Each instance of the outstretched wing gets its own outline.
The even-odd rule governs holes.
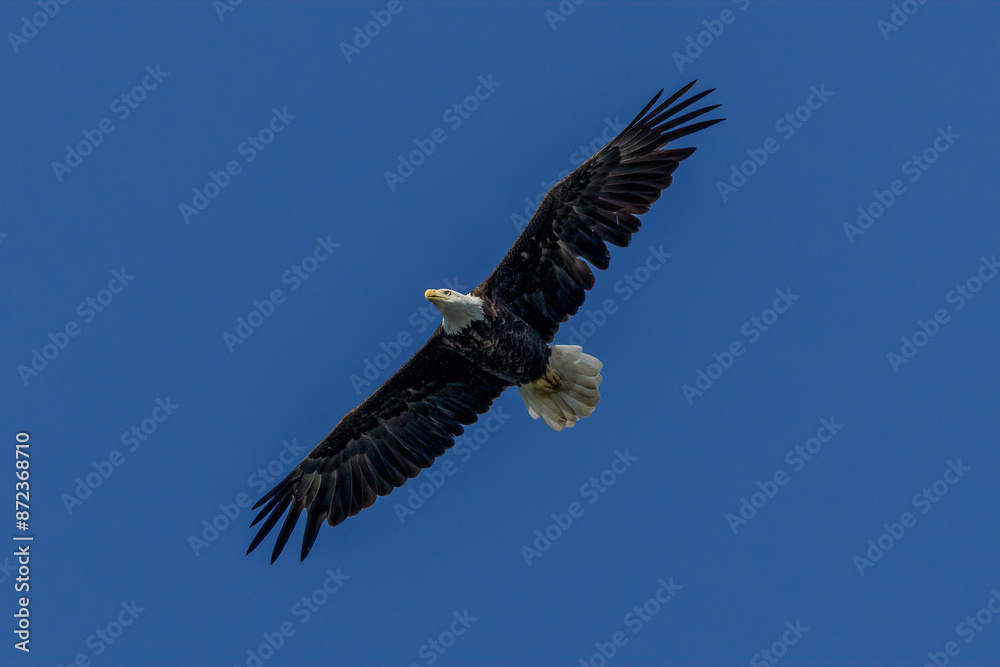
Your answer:
[[[300,557],[304,559],[315,540],[322,521],[334,526],[373,504],[378,496],[385,496],[427,467],[453,445],[455,436],[463,434],[463,425],[473,424],[506,388],[506,382],[476,367],[443,344],[440,328],[400,369],[359,406],[347,414],[327,436],[287,477],[264,496],[253,508],[264,506],[251,525],[266,519],[251,543],[247,553],[255,549],[287,510],[287,515],[278,534],[271,557],[272,564],[287,542],[302,510],[308,511]]]
[[[636,215],[645,213],[672,181],[672,174],[681,161],[692,154],[696,148],[660,150],[668,143],[724,120],[716,119],[687,124],[692,120],[720,106],[714,105],[677,115],[712,91],[706,91],[678,101],[696,82],[691,82],[654,109],[650,110],[662,94],[662,89],[622,132],[548,192],[524,230],[493,273],[473,293],[481,293],[512,308],[550,343],[560,324],[578,311],[595,279],[585,260],[599,269],[608,269],[610,256],[606,243],[626,247],[641,224]]]

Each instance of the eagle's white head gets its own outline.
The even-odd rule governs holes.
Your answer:
[[[443,316],[442,324],[446,333],[453,334],[462,330],[474,321],[484,320],[483,300],[478,297],[448,289],[427,289],[425,293],[425,298],[436,306]]]

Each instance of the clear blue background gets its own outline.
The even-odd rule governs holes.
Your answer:
[[[961,649],[953,664],[1000,664],[1000,618],[966,642],[955,627],[984,607],[999,583],[997,522],[998,279],[957,312],[945,296],[1000,250],[997,128],[1000,7],[988,2],[928,2],[885,40],[878,24],[893,13],[892,3],[585,3],[551,27],[560,3],[410,3],[348,62],[341,49],[386,3],[266,3],[247,1],[220,16],[210,3],[69,3],[14,52],[9,39],[40,6],[26,1],[0,6],[2,107],[2,382],[1,531],[13,537],[14,433],[28,430],[32,440],[31,655],[13,649],[13,575],[1,571],[2,664],[69,665],[79,653],[96,665],[239,665],[286,621],[296,630],[264,665],[430,664],[601,665],[596,646],[622,630],[628,640],[608,664],[758,664],[792,622],[810,628],[779,664],[923,664],[951,640]],[[403,331],[415,339],[392,363],[395,368],[428,334],[414,326],[427,287],[473,287],[489,273],[517,235],[512,219],[616,118],[626,123],[660,87],[674,89],[696,77],[729,120],[682,143],[699,147],[649,214],[630,249],[616,250],[574,326],[609,298],[618,309],[583,345],[605,362],[601,407],[575,429],[556,433],[528,417],[515,391],[495,404],[510,418],[470,457],[450,452],[455,474],[402,524],[396,511],[427,473],[335,529],[324,527],[308,560],[297,560],[301,527],[276,565],[267,564],[272,538],[248,558],[248,509],[226,526],[220,508],[263,489],[250,476],[277,459],[285,440],[308,450],[361,398],[349,379]],[[288,299],[232,354],[221,337],[277,287]],[[188,225],[177,209],[232,159],[243,171]],[[886,357],[941,307],[951,320],[896,373]],[[448,138],[393,192],[383,174],[440,126]],[[850,242],[843,228],[897,178],[907,189],[868,231]],[[735,535],[725,517],[781,469],[791,478]],[[736,339],[747,351],[691,405],[681,391]],[[17,369],[71,320],[82,331],[26,385]],[[61,182],[51,166],[108,116],[116,128]],[[853,560],[908,510],[917,521],[862,577]],[[780,149],[725,201],[717,186],[770,136]],[[521,550],[575,501],[585,512],[529,566]],[[787,287],[800,299],[755,343],[740,331]],[[125,462],[70,513],[63,498],[116,449]],[[579,490],[625,450],[639,459],[592,505]],[[784,455],[814,435],[823,417],[844,426],[798,473]],[[76,312],[123,267],[136,278],[91,323]],[[971,469],[924,515],[911,501],[958,459]],[[285,107],[295,119],[250,163],[237,147]],[[948,127],[960,137],[915,183],[901,169]],[[489,75],[501,85],[455,130],[441,116]],[[167,397],[180,407],[131,453],[120,438]],[[637,634],[624,616],[656,594],[661,577],[683,587]],[[319,236],[341,245],[293,292],[281,276],[313,251]],[[652,245],[673,255],[628,301],[614,287],[644,263]],[[123,121],[110,104],[141,82],[149,65],[169,74]],[[292,607],[338,569],[349,578],[304,624]],[[99,656],[91,636],[133,601],[145,611]],[[807,102],[812,85],[834,93],[789,139],[774,124]],[[727,8],[734,18],[691,63],[673,59]],[[477,621],[441,656],[422,647],[465,611]],[[213,519],[225,528],[197,553],[191,542]],[[13,541],[0,557],[9,569]]]

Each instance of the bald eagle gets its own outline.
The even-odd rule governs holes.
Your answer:
[[[579,347],[552,344],[559,326],[577,312],[595,281],[590,265],[602,270],[609,268],[608,244],[625,248],[641,225],[636,215],[645,213],[671,183],[673,172],[696,148],[663,148],[669,143],[713,125],[723,119],[691,121],[720,106],[715,105],[680,114],[713,90],[683,98],[696,82],[691,82],[654,108],[663,90],[614,138],[546,194],[528,224],[491,275],[467,295],[450,289],[428,289],[424,295],[442,314],[442,322],[421,348],[364,402],[346,414],[318,446],[253,507],[262,508],[250,525],[264,521],[246,552],[252,552],[285,514],[273,548],[271,562],[281,553],[304,509],[307,513],[300,559],[309,554],[323,520],[335,527],[430,466],[508,387],[517,387],[530,415],[558,431],[592,414],[598,402],[602,363]]]

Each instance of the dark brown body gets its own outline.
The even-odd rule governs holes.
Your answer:
[[[434,336],[440,336],[445,347],[456,352],[477,367],[487,371],[513,385],[528,383],[544,376],[551,350],[539,334],[514,312],[480,294],[472,293],[483,299],[484,319],[472,323],[457,333],[448,334],[440,327]]]

